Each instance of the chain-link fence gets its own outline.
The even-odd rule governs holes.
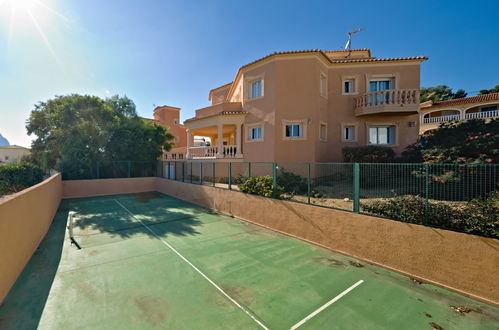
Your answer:
[[[264,195],[314,205],[333,208],[381,217],[495,237],[499,237],[498,203],[499,165],[494,164],[482,165],[443,164],[359,163],[303,163],[281,162],[226,162],[174,161],[142,162],[125,161],[121,162],[102,162],[88,166],[83,164],[61,165],[63,180],[157,176],[172,180]],[[266,185],[268,189],[260,189]]]

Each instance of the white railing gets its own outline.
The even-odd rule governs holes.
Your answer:
[[[237,152],[237,145],[225,145],[222,147],[222,151],[220,155],[218,153],[218,146],[213,146],[193,147],[189,148],[189,157],[192,159],[204,159],[227,158],[236,158]]]
[[[433,123],[437,123],[449,121],[460,120],[460,114],[457,114],[453,115],[448,115],[436,117],[431,117],[423,118],[423,122],[424,124]]]
[[[215,146],[204,146],[200,147],[191,147],[189,148],[190,158],[195,159],[197,159],[216,158],[217,153],[219,149]]]
[[[373,92],[365,94],[356,98],[356,108],[364,108],[377,107],[387,105],[403,106],[406,105],[419,105],[419,89],[397,89],[393,90],[386,90],[377,92]]]
[[[431,117],[423,118],[423,124],[437,123],[451,121],[458,121],[463,119],[460,114],[455,114],[453,115],[448,115],[435,117]],[[499,110],[494,110],[492,111],[466,113],[464,117],[465,120],[472,119],[479,119],[492,118],[499,117]]]
[[[224,146],[223,147],[223,157],[226,158],[235,158],[235,157],[237,153],[237,146],[235,145],[226,145]]]
[[[473,119],[490,118],[499,117],[499,110],[495,110],[491,111],[488,111],[471,113],[467,113],[465,116],[466,119]]]
[[[164,160],[184,160],[185,158],[185,153],[183,152],[165,152],[164,155]]]

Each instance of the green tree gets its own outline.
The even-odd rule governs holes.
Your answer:
[[[423,102],[431,100],[435,102],[437,101],[441,101],[453,99],[466,97],[467,93],[463,89],[459,89],[454,93],[450,87],[446,85],[439,85],[432,87],[422,87],[420,90],[420,98],[421,102]]]
[[[479,95],[495,93],[498,93],[499,91],[499,85],[496,85],[496,86],[490,89],[484,89],[479,91]]]
[[[36,104],[26,124],[28,135],[34,134],[38,137],[32,142],[32,151],[33,159],[44,168],[53,168],[60,162],[69,163],[77,163],[90,167],[98,161],[111,160],[124,160],[153,161],[160,155],[163,149],[167,150],[171,149],[173,137],[165,127],[145,120],[137,116],[133,101],[125,97],[121,98],[116,96],[104,100],[94,96],[72,94],[65,96],[57,96],[53,99]]]
[[[442,123],[439,128],[426,136],[421,138],[420,141],[407,147],[403,154],[404,159],[414,161],[418,160],[430,163],[465,163],[469,164],[490,163],[499,163],[499,119],[493,119],[488,121],[478,119],[461,122],[452,122]]]

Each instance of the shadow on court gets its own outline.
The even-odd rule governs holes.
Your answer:
[[[56,214],[47,234],[35,252],[0,307],[0,329],[36,329],[43,311],[60,262],[65,236],[65,229],[66,221],[69,210],[60,207]]]

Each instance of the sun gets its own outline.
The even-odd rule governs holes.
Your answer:
[[[5,3],[13,9],[18,10],[16,9],[29,10],[34,9],[35,5],[40,1],[38,0],[0,0],[0,5]]]

